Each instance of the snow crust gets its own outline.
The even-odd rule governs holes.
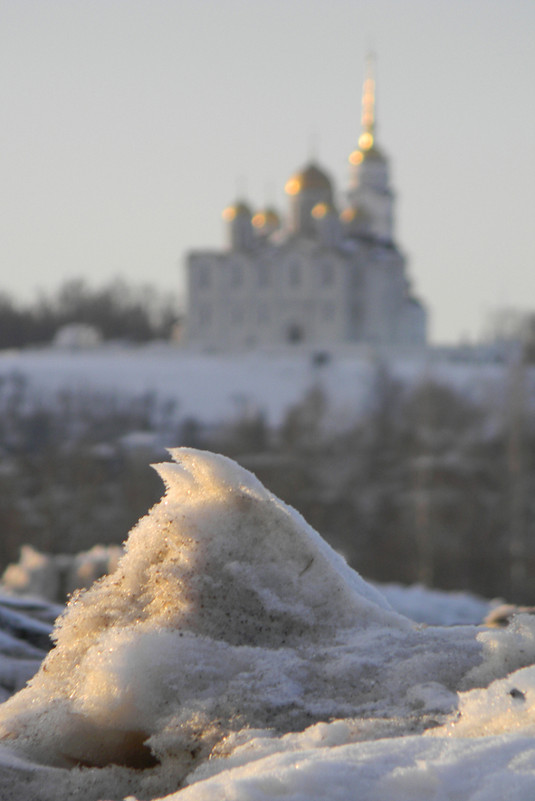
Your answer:
[[[74,596],[55,628],[56,645],[29,684],[0,707],[0,798],[42,801],[72,799],[166,798],[193,801],[211,798],[250,801],[283,797],[310,801],[355,797],[355,786],[363,799],[526,799],[526,786],[535,787],[535,751],[532,738],[535,704],[535,618],[521,614],[503,631],[472,626],[438,627],[415,624],[393,610],[381,593],[348,567],[299,514],[269,493],[253,475],[225,457],[189,449],[171,451],[174,462],[156,466],[167,487],[166,495],[132,531],[115,572]]]

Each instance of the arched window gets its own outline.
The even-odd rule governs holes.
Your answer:
[[[292,261],[289,266],[289,270],[288,274],[290,286],[295,287],[299,286],[301,283],[301,264],[297,261]]]
[[[199,307],[198,317],[200,325],[204,327],[210,327],[212,322],[212,309],[209,303],[201,303]]]
[[[231,264],[231,274],[230,278],[232,287],[236,287],[241,285],[243,278],[243,274],[242,270],[241,265],[237,264]]]
[[[299,324],[295,323],[290,323],[288,326],[286,339],[288,343],[296,344],[304,340],[304,332],[302,328]]]
[[[272,265],[268,263],[262,262],[258,265],[258,287],[268,287],[271,283],[271,273]]]
[[[331,301],[326,301],[323,305],[323,317],[325,321],[333,321],[335,314],[335,304]]]
[[[259,324],[266,324],[269,320],[269,310],[267,304],[263,302],[258,308],[257,319]]]
[[[204,289],[210,287],[211,278],[211,274],[210,267],[207,263],[202,263],[198,265],[197,280],[197,284],[200,289]]]
[[[330,261],[326,261],[321,264],[321,282],[322,286],[328,286],[333,284],[334,280],[334,266]]]

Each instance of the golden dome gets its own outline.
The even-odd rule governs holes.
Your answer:
[[[348,207],[343,210],[340,215],[340,218],[343,222],[348,223],[352,222],[355,218],[357,214],[356,210],[352,207]]]
[[[248,206],[242,201],[235,202],[235,204],[225,208],[222,214],[223,219],[227,222],[231,222],[237,218],[237,217],[244,216],[251,218],[251,212]]]
[[[352,165],[357,166],[361,164],[365,160],[373,159],[385,161],[385,158],[381,151],[373,144],[368,148],[362,148],[354,150],[350,155],[348,159]]]
[[[369,149],[365,150],[363,155],[365,159],[370,159],[385,160],[385,157],[379,148],[374,145],[372,145]]]
[[[268,227],[271,228],[277,228],[280,224],[280,217],[274,209],[270,208],[266,208],[266,209],[256,213],[252,219],[252,223],[255,228],[260,229]]]
[[[369,222],[370,218],[369,212],[365,208],[361,207],[356,208],[352,207],[347,207],[341,212],[340,217],[341,221],[346,224],[359,223]]]
[[[359,146],[362,151],[368,151],[373,147],[374,143],[374,136],[369,130],[365,130],[360,136],[358,142]]]
[[[325,190],[331,192],[332,190],[331,182],[327,175],[318,167],[314,164],[310,164],[302,171],[297,173],[288,180],[285,187],[285,191],[290,195],[297,195],[303,191],[312,190]]]
[[[336,213],[335,209],[332,203],[321,202],[316,204],[313,208],[311,212],[312,216],[316,219],[319,220],[332,215]]]
[[[361,151],[357,149],[357,150],[352,151],[348,159],[351,164],[355,166],[356,166],[361,163],[362,163],[364,157],[362,151]]]

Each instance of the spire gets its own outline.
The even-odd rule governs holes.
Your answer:
[[[349,155],[350,169],[350,179],[348,195],[349,206],[348,219],[344,218],[351,226],[356,235],[364,232],[383,241],[393,241],[393,195],[389,186],[388,161],[376,144],[375,103],[375,57],[370,53],[367,58],[362,98],[361,132],[358,141],[358,148]]]
[[[363,86],[362,105],[362,116],[361,120],[362,126],[362,131],[358,141],[360,149],[364,151],[368,150],[374,145],[375,131],[375,58],[373,53],[369,53],[366,60],[366,72]]]
[[[351,153],[349,157],[349,161],[352,165],[357,166],[363,161],[364,156],[368,153],[372,154],[376,151],[375,142],[375,55],[370,52],[366,59],[366,64],[365,77],[363,85],[362,102],[361,133],[358,140],[358,148]]]

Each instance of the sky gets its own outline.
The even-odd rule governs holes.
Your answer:
[[[433,342],[455,342],[479,338],[498,309],[535,310],[535,91],[535,4],[530,0],[48,0],[0,0],[0,290],[23,303],[56,290],[67,278],[84,277],[91,286],[101,286],[119,275],[136,285],[149,283],[166,293],[184,294],[184,256],[190,249],[221,248],[226,244],[221,211],[240,195],[256,209],[271,204],[286,212],[285,182],[313,156],[334,179],[341,199],[348,184],[348,155],[356,147],[360,125],[360,101],[366,54],[376,52],[377,141],[390,160],[391,178],[396,195],[396,241],[408,259],[413,288],[429,307]]]

